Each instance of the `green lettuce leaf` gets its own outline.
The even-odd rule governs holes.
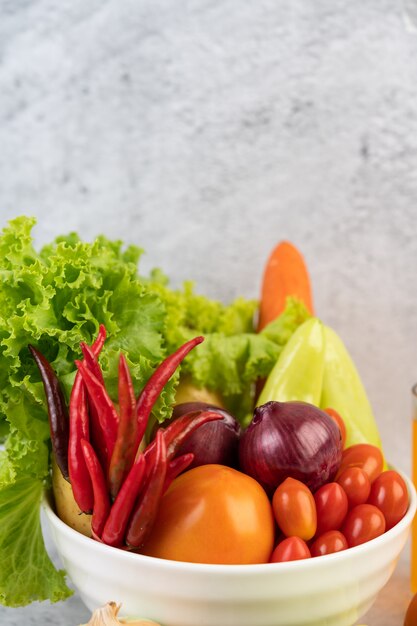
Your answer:
[[[39,509],[43,495],[43,483],[26,477],[17,480],[11,485],[0,489],[0,603],[15,607],[21,606],[35,600],[49,600],[53,602],[67,598],[72,593],[65,584],[65,572],[56,570],[45,551],[40,521]]]
[[[192,282],[186,282],[181,290],[169,290],[167,278],[159,271],[154,273],[149,284],[150,288],[160,295],[165,304],[166,318],[165,340],[169,353],[197,334],[202,334],[205,338],[204,342],[190,353],[181,370],[183,374],[189,374],[197,386],[217,391],[221,394],[225,405],[244,425],[247,421],[253,406],[256,380],[267,376],[276,362],[284,346],[292,334],[310,315],[304,304],[295,298],[288,298],[285,311],[259,333],[255,332],[253,320],[258,306],[256,301],[249,301],[239,298],[227,306],[194,293]]]

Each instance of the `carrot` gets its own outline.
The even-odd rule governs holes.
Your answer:
[[[314,314],[310,280],[305,262],[301,254],[295,246],[287,241],[282,241],[275,247],[270,256],[265,267],[262,285],[258,331],[262,330],[268,323],[272,321],[284,310],[287,297],[292,296],[302,300],[311,314]]]

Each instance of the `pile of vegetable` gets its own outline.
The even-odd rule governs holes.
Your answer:
[[[377,537],[400,521],[408,509],[407,486],[399,473],[385,470],[381,449],[371,444],[355,444],[345,448],[347,431],[343,419],[334,409],[323,410],[311,404],[298,401],[269,401],[255,409],[252,421],[241,434],[237,420],[220,408],[197,402],[177,405],[174,419],[166,426],[159,427],[150,442],[140,450],[153,406],[166,383],[189,352],[202,342],[203,337],[197,337],[182,346],[159,365],[136,400],[126,359],[121,355],[119,365],[118,414],[107,392],[97,357],[106,331],[102,328],[91,349],[82,344],[84,360],[77,362],[78,370],[70,400],[70,433],[64,433],[68,421],[58,380],[48,362],[34,347],[29,346],[41,372],[47,398],[53,450],[62,476],[70,480],[73,494],[80,511],[91,515],[91,535],[96,540],[112,546],[161,558],[204,563],[244,564],[286,561],[325,555],[353,547]],[[221,453],[222,464],[212,457]]]
[[[256,563],[318,556],[357,545],[388,530],[404,515],[408,505],[407,489],[399,473],[386,470],[377,425],[358,374],[339,336],[314,316],[309,278],[304,261],[294,246],[284,241],[273,252],[266,265],[258,321],[255,315],[258,304],[240,299],[226,306],[195,294],[190,283],[174,292],[159,269],[146,278],[138,274],[139,249],[100,237],[90,245],[74,234],[59,238],[37,254],[31,240],[32,219],[18,217],[0,235],[0,263],[4,285],[0,297],[0,415],[6,450],[0,454],[0,562],[0,602],[16,607],[36,599],[57,601],[70,595],[62,572],[56,572],[44,549],[39,520],[40,502],[52,477],[58,515],[72,498],[75,523],[86,522],[83,532],[110,545],[162,558],[209,563]]]

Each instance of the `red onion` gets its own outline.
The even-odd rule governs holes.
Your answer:
[[[290,477],[300,480],[314,492],[325,483],[332,480],[340,464],[342,455],[342,444],[340,430],[334,421],[323,411],[313,405],[302,402],[277,402],[271,401],[255,409],[253,420],[240,439],[239,450],[239,459],[241,469],[262,484],[269,494],[286,478]]]
[[[216,412],[222,415],[224,419],[207,423],[199,427],[191,434],[183,444],[177,454],[177,456],[192,452],[194,455],[194,459],[192,463],[187,469],[206,464],[219,464],[231,466],[237,466],[238,443],[241,430],[238,422],[232,415],[223,409],[204,402],[187,402],[175,406],[173,412],[172,418],[175,419],[186,413],[193,411],[208,410]]]

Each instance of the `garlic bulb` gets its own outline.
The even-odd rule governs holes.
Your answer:
[[[131,626],[161,626],[149,620],[119,620],[117,616],[121,606],[113,602],[109,602],[103,607],[96,609],[93,613],[91,618],[87,624],[79,626],[119,626],[123,624],[128,624]]]

